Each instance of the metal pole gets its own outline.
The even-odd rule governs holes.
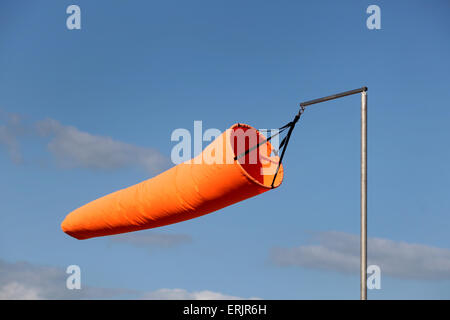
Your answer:
[[[300,103],[301,108],[311,105],[351,95],[361,93],[361,182],[361,189],[360,198],[361,210],[360,214],[361,216],[360,251],[360,300],[367,300],[367,93],[368,87],[361,87],[361,88],[348,91],[320,98]]]
[[[360,277],[361,275],[360,284],[360,300],[367,300],[367,92],[363,91],[361,94],[361,197],[360,201],[361,207],[361,218],[360,251]]]
[[[306,107],[307,106],[331,100],[355,94],[364,92],[368,90],[368,88],[366,87],[363,87],[356,89],[336,94],[316,99],[300,103],[300,106]]]

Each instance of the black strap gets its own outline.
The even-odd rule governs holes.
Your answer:
[[[305,109],[305,107],[300,104],[300,109],[298,113],[292,121],[283,126],[279,128],[277,133],[272,135],[256,145],[248,149],[244,152],[239,155],[234,157],[234,160],[237,160],[264,144],[268,141],[280,134],[287,129],[289,129],[287,134],[282,140],[279,146],[278,150],[282,150],[281,156],[277,166],[271,186],[274,189],[274,184],[277,176],[289,142],[292,133],[294,129],[296,124],[299,120]]]
[[[300,117],[300,116],[297,115],[294,121],[292,121],[287,134],[280,144],[280,145],[279,149],[283,148],[274,176],[271,186],[273,188],[274,188],[274,184],[277,176],[283,159],[292,133],[294,128]]]
[[[276,179],[282,162],[284,157],[287,146],[290,140],[291,135],[294,129],[296,124],[299,120],[304,111],[305,107],[301,105],[300,104],[300,109],[298,113],[295,117],[294,120],[289,123],[289,130],[287,134],[280,144],[279,149],[283,148],[274,176],[271,186],[273,188],[274,188],[274,184]]]
[[[278,132],[267,138],[262,141],[256,145],[248,149],[242,153],[234,157],[234,160],[240,159],[242,157],[246,155],[257,148],[269,141],[274,137],[275,137],[280,134],[289,127],[290,122],[289,124],[286,125],[278,129]]]

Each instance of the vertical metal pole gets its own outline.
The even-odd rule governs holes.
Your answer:
[[[367,91],[364,90],[361,94],[361,197],[360,201],[361,207],[361,217],[360,262],[360,282],[360,300],[367,300]]]
[[[361,93],[361,182],[361,192],[360,196],[361,214],[360,251],[360,300],[367,300],[367,93],[368,87],[361,87],[361,88],[348,91],[300,103],[301,108],[311,105],[332,100],[346,96]]]

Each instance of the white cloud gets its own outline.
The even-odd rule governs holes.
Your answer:
[[[161,289],[153,291],[140,291],[127,289],[107,288],[101,288],[84,285],[82,277],[81,290],[70,290],[66,288],[66,282],[68,275],[63,268],[59,268],[46,266],[39,266],[24,262],[10,263],[0,259],[0,300],[9,300],[18,299],[22,300],[41,299],[99,299],[122,298],[155,299],[153,300],[179,299],[202,300],[229,300],[244,299],[239,297],[206,290],[190,292],[184,289]]]
[[[70,290],[66,288],[66,280],[68,276],[63,268],[59,268],[44,266],[39,266],[24,262],[9,263],[0,259],[0,299],[95,299],[100,299],[111,298],[119,295],[128,293],[129,291],[121,289],[98,288],[82,285],[82,290]]]
[[[242,300],[245,298],[223,294],[222,293],[205,290],[201,291],[196,291],[190,292],[184,289],[161,289],[154,291],[145,293],[141,297],[142,299],[155,300]],[[251,300],[259,299],[260,298],[252,297]]]
[[[47,145],[47,149],[55,158],[60,165],[67,168],[76,167],[108,170],[136,166],[140,167],[152,174],[158,173],[170,166],[169,160],[159,152],[152,148],[138,146],[115,140],[109,137],[96,135],[82,131],[73,126],[66,126],[53,119],[48,119],[36,122],[35,124],[25,123],[20,115],[6,112],[0,109],[0,146],[4,147],[14,163],[23,163],[23,157],[20,148],[20,139],[26,136],[36,136],[51,138]]]
[[[450,249],[433,247],[419,244],[400,242],[379,238],[368,238],[368,265],[374,264],[380,266],[382,274],[400,278],[431,280],[450,279]],[[270,255],[271,261],[280,266],[293,266],[334,271],[345,273],[357,273],[359,269],[359,236],[341,232],[323,232],[316,235],[317,244],[300,246],[295,248],[273,248]]]
[[[15,163],[20,163],[23,161],[22,156],[19,145],[18,137],[24,134],[24,130],[20,122],[20,117],[16,114],[6,113],[0,110],[0,146],[3,145],[6,149],[8,153],[11,160]]]
[[[65,167],[79,167],[95,169],[115,169],[137,165],[152,173],[156,173],[167,167],[168,161],[164,156],[154,149],[136,146],[115,140],[109,137],[95,135],[82,131],[72,126],[66,126],[53,119],[47,119],[37,123],[37,128],[39,133],[44,136],[50,136],[51,140],[48,144],[48,149],[56,158],[59,163]]]
[[[10,282],[0,286],[0,300],[32,300],[41,299],[38,289],[30,287],[28,287],[16,282]]]

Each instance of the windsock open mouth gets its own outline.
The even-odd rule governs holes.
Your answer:
[[[274,178],[279,161],[279,156],[271,156],[274,149],[270,141],[263,141],[267,138],[260,132],[249,125],[237,123],[231,127],[230,143],[232,144],[234,157],[237,158],[237,162],[241,167],[244,173],[256,183],[264,187],[271,188],[276,188],[283,182],[283,167],[281,164],[274,182]],[[259,147],[255,147],[262,142],[264,142]],[[247,149],[252,151],[246,153]]]

